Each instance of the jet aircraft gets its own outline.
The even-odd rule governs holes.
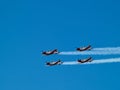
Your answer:
[[[91,45],[86,46],[88,47],[83,47],[75,49],[78,51],[82,51],[91,50]]]
[[[90,58],[89,56],[89,58],[81,60],[82,59],[77,60],[78,63],[82,63],[91,62],[93,61],[91,56]]]
[[[57,49],[55,49],[51,51],[46,51],[42,52],[43,55],[47,55],[58,54],[59,53]]]
[[[55,62],[46,62],[46,65],[51,66],[57,65],[61,65],[63,62],[60,61],[62,60],[59,60]]]

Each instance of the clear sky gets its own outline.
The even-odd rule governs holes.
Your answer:
[[[89,56],[66,56],[54,55],[46,57],[41,55],[41,51],[45,50],[49,50],[57,48],[60,51],[74,51],[76,47],[78,47],[90,44],[94,47],[113,47],[120,46],[120,0],[8,0],[2,0],[0,4],[1,11],[0,18],[0,32],[1,48],[0,71],[0,90],[120,90],[120,64],[118,63],[107,64],[91,65],[87,65],[83,66],[79,65],[69,66],[62,66],[46,67],[45,64],[46,61],[55,61],[59,59],[66,61],[71,61],[75,60],[79,58],[85,58]],[[119,57],[119,55],[99,56],[93,56],[94,59],[110,58]]]

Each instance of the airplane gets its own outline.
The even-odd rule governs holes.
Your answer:
[[[58,54],[58,50],[56,49],[55,49],[51,51],[46,51],[42,52],[42,54],[47,55]]]
[[[60,61],[62,60],[59,60],[55,62],[46,62],[46,65],[51,66],[57,65],[61,65],[63,62]]]
[[[89,56],[89,58],[82,60],[80,59],[76,61],[80,63],[92,62],[93,61],[91,56],[90,58]]]
[[[76,50],[78,51],[82,51],[91,50],[91,45],[86,46],[88,47],[77,48]]]

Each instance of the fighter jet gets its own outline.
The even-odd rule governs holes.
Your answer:
[[[76,61],[80,63],[92,62],[93,61],[91,56],[90,58],[89,56],[89,58],[82,60],[80,59]]]
[[[42,54],[47,55],[58,54],[58,50],[56,49],[51,51],[46,51],[42,52]]]
[[[57,65],[61,65],[63,62],[60,61],[62,60],[59,60],[55,62],[46,62],[46,65],[51,66]]]
[[[88,47],[77,48],[76,50],[78,51],[82,51],[91,50],[91,45],[86,46]]]

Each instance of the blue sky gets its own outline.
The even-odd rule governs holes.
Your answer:
[[[61,51],[68,51],[75,50],[76,47],[78,47],[90,44],[94,47],[113,47],[120,46],[120,11],[119,13],[120,7],[120,1],[118,0],[73,0],[43,0],[45,1],[39,0],[15,0],[9,1],[5,0],[2,1],[0,6],[1,10],[0,18],[1,30],[0,28],[1,34],[0,32],[1,40],[1,56],[0,69],[1,72],[0,77],[0,90],[120,90],[119,82],[120,80],[120,64],[118,63],[109,64],[91,65],[82,66],[78,65],[74,66],[62,66],[46,67],[45,64],[46,61],[56,61],[57,59],[61,59],[64,61],[71,61],[75,60],[79,58],[85,58],[89,56],[62,56],[56,55],[45,57],[41,55],[41,51],[45,50],[49,50],[57,48]],[[119,57],[119,55],[112,55],[108,56],[91,56],[95,59],[110,58]]]

